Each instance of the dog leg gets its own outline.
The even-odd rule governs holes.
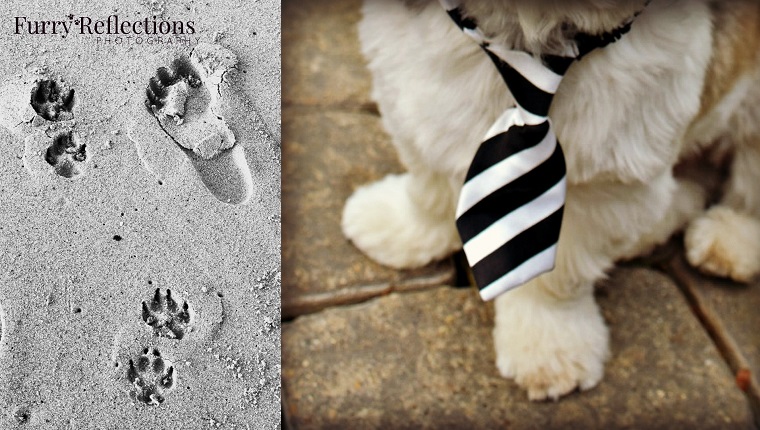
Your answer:
[[[650,181],[647,185],[597,184],[569,187],[557,258],[554,270],[496,298],[494,338],[497,366],[503,376],[514,379],[518,385],[526,389],[531,400],[555,399],[578,388],[585,390],[593,387],[602,379],[604,363],[608,356],[609,334],[593,295],[593,286],[613,264],[615,260],[632,249],[643,235],[650,233],[653,225],[663,218],[679,185],[669,173]]]
[[[420,267],[432,261],[443,258],[462,247],[454,222],[455,203],[453,190],[448,178],[442,175],[417,169],[413,172],[397,175],[389,175],[379,181],[360,187],[347,201],[343,211],[342,224],[343,232],[360,250],[379,263],[396,268],[407,268]]]
[[[664,243],[676,232],[683,229],[694,219],[703,214],[707,197],[704,189],[699,185],[688,180],[680,179],[676,181],[677,187],[673,194],[672,202],[663,217],[653,225],[651,231],[643,234],[631,250],[622,255],[620,259],[632,259],[650,253],[655,247]]]
[[[362,251],[377,262],[396,268],[419,267],[462,248],[455,226],[456,200],[470,162],[485,134],[495,120],[513,101],[497,72],[479,47],[453,27],[451,20],[436,1],[401,1],[365,0],[358,29],[362,50],[372,75],[372,97],[376,100],[384,127],[397,151],[399,160],[409,173],[388,176],[380,181],[357,189],[345,205],[342,222],[343,233]]]
[[[757,190],[757,185],[760,181],[760,145],[737,145],[731,168],[731,174],[726,186],[722,201],[708,210],[703,216],[693,221],[688,227],[685,237],[686,257],[691,264],[707,274],[730,278],[740,282],[748,282],[760,273],[760,194]]]
[[[576,297],[564,298],[553,296],[547,277],[540,277],[501,296],[496,299],[496,323],[494,334],[498,369],[503,376],[514,379],[518,385],[526,389],[531,400],[557,399],[578,387],[585,390],[593,387],[602,379],[604,364],[608,356],[608,331],[593,297],[591,283],[578,287]]]

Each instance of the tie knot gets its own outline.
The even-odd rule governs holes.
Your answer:
[[[521,51],[503,49],[498,46],[492,45],[483,48],[496,66],[498,71],[507,85],[517,104],[520,109],[536,116],[543,117],[547,116],[555,93],[559,86],[564,74],[574,59],[567,57],[537,57]]]

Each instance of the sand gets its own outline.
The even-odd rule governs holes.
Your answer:
[[[0,245],[0,429],[203,429],[280,429],[280,4],[270,0],[165,1],[149,0],[126,2],[111,0],[91,4],[69,0],[1,3],[0,71]],[[139,20],[156,15],[158,19],[193,21],[197,30],[189,44],[106,42],[95,35],[13,34],[16,15],[33,20],[66,20],[69,14],[101,20],[115,14],[122,20]],[[146,88],[162,66],[170,70],[175,59],[187,57],[203,85],[185,77],[170,97],[170,115],[146,108]],[[232,54],[226,63],[213,55]]]

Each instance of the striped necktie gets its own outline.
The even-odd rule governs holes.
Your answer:
[[[439,0],[459,28],[478,43],[492,60],[515,100],[516,106],[505,111],[487,133],[470,166],[458,201],[456,223],[464,245],[464,250],[483,300],[489,300],[554,268],[566,191],[566,168],[563,153],[552,128],[548,113],[554,95],[565,73],[573,62],[592,50],[615,41],[628,31],[633,18],[614,31],[600,36],[579,35],[564,56],[547,55],[536,57],[526,52],[513,50],[490,41],[477,26],[475,20],[464,16],[457,0]]]

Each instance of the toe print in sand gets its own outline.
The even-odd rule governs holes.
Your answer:
[[[235,204],[247,203],[253,193],[253,181],[242,147],[236,143],[235,136],[224,119],[225,102],[221,89],[225,84],[225,75],[235,67],[237,59],[234,53],[218,45],[199,43],[192,51],[189,57],[176,58],[168,67],[160,67],[148,83],[144,102],[149,111],[157,119],[157,125],[187,156],[206,188],[221,202]]]
[[[187,302],[183,301],[181,306],[172,295],[171,290],[166,289],[166,294],[161,294],[160,289],[156,289],[154,296],[151,300],[142,302],[142,318],[145,323],[151,327],[156,336],[165,337],[179,340],[183,338],[188,330],[191,319],[189,306]]]
[[[129,362],[126,377],[132,387],[130,394],[134,400],[150,405],[159,405],[164,402],[167,392],[175,386],[176,382],[176,375],[174,367],[170,361],[162,357],[159,351],[153,348],[145,348],[142,354],[134,359],[130,359]]]

